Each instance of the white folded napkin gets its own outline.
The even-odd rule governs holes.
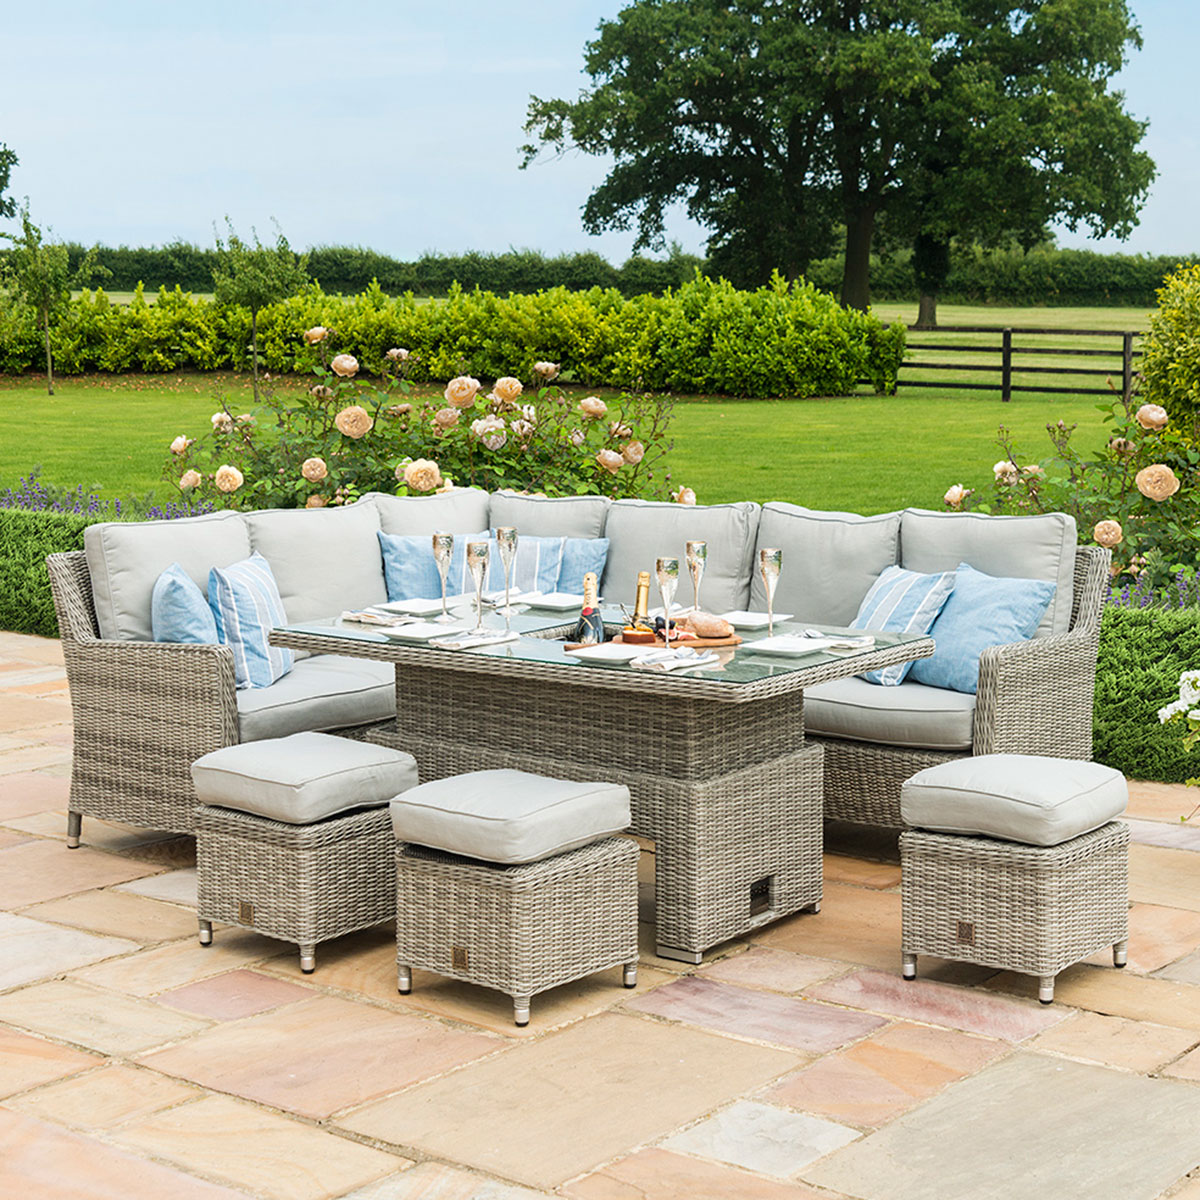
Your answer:
[[[714,651],[708,650],[702,652],[686,647],[675,650],[656,650],[632,660],[630,665],[635,668],[664,672],[705,666],[716,665],[719,661],[719,657]]]
[[[474,632],[431,639],[429,645],[434,647],[455,650],[461,650],[501,644],[518,640],[520,635],[515,631],[485,631],[479,634]]]

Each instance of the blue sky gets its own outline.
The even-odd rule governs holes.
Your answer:
[[[135,245],[182,239],[211,245],[214,223],[228,213],[239,231],[269,234],[275,217],[294,245],[361,244],[395,255],[530,247],[553,252],[593,249],[619,262],[631,250],[632,232],[589,237],[580,227],[580,207],[605,172],[603,161],[575,155],[517,170],[528,95],[570,96],[586,85],[581,52],[601,19],[619,12],[621,0],[436,0],[340,0],[326,4],[303,0],[210,0],[203,5],[141,0],[56,0],[50,4],[8,6],[1,34],[0,137],[20,156],[11,191],[30,197],[35,218],[69,240]],[[1200,139],[1191,105],[1200,38],[1197,0],[1132,0],[1147,43],[1120,80],[1133,113],[1152,122],[1146,144],[1161,172],[1138,229],[1125,244],[1063,233],[1059,243],[1157,253],[1200,251],[1195,215],[1200,194]],[[701,250],[705,235],[680,213],[667,231],[688,250]]]

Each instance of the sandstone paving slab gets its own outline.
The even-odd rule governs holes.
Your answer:
[[[245,969],[238,969],[161,993],[157,998],[159,1003],[214,1020],[226,1021],[240,1019],[313,997],[313,990],[259,972]]]
[[[1194,1175],[1183,1182],[1181,1186],[1170,1192],[1170,1200],[1200,1200],[1200,1175]]]
[[[51,778],[69,779],[71,752],[63,745],[31,740],[28,744],[19,748],[11,749],[0,755],[0,776],[5,778],[30,772],[35,772]]]
[[[445,1164],[428,1161],[360,1188],[344,1196],[341,1200],[536,1200],[549,1194],[490,1179],[473,1172]]]
[[[705,965],[698,973],[701,978],[714,979],[742,986],[794,994],[810,984],[847,971],[847,964],[835,960],[818,958],[760,946],[755,946],[742,953]]]
[[[975,1033],[1017,1043],[1057,1024],[1069,1015],[1065,1009],[1017,1002],[982,992],[919,979],[905,981],[899,974],[870,970],[863,970],[806,988],[806,995],[833,1003]]]
[[[16,695],[0,692],[0,729],[6,732],[24,730],[34,727],[69,721],[71,714],[70,704],[63,700],[41,699],[25,695]]]
[[[1148,1073],[1173,1060],[1200,1042],[1200,1031],[1181,1029],[1083,1011],[1027,1043],[1026,1049],[1058,1054],[1142,1073]]]
[[[1200,1081],[1200,1051],[1193,1050],[1163,1067],[1161,1074],[1168,1077],[1195,1081]]]
[[[882,890],[898,888],[901,882],[901,869],[898,863],[881,863],[849,855],[825,853],[823,860],[824,881]]]
[[[112,1135],[118,1143],[167,1160],[182,1167],[275,1200],[313,1200],[341,1193],[395,1171],[410,1160],[359,1144],[228,1097],[212,1095],[123,1126]]]
[[[1177,824],[1195,808],[1197,803],[1195,793],[1185,785],[1131,780],[1129,784],[1129,802],[1125,816],[1133,819],[1157,821]]]
[[[171,839],[178,835],[169,832],[141,829],[116,823],[87,819],[83,839],[87,848],[118,854],[123,854],[138,847]],[[64,807],[42,811],[7,821],[8,827],[39,836],[66,842],[68,812]]]
[[[197,873],[194,865],[157,874],[120,886],[118,890],[195,909],[198,903],[197,894]]]
[[[37,1038],[0,1025],[0,1099],[37,1086],[96,1067],[104,1061],[101,1057]]]
[[[826,883],[821,913],[803,913],[786,918],[752,934],[753,943],[804,954],[895,970],[900,961],[901,901],[900,894]]]
[[[21,910],[21,915],[39,920],[83,929],[100,934],[125,938],[147,945],[197,936],[197,924],[195,914],[173,905],[160,902],[114,888],[107,888],[83,892],[67,897],[44,902]]]
[[[1200,1162],[1200,1089],[1172,1081],[1146,1078],[1064,1059],[1019,1052],[956,1084],[891,1124],[802,1172],[807,1181],[868,1200],[927,1200],[938,1195],[963,1200],[1028,1200],[1029,1196],[1086,1197],[1090,1200],[1150,1200]]]
[[[174,1012],[150,1001],[109,992],[69,979],[33,985],[0,996],[0,1021],[108,1054],[133,1054],[208,1029],[209,1023],[183,1013]]]
[[[1200,869],[1194,852],[1135,844],[1130,846],[1130,897],[1132,901],[1200,911]]]
[[[358,1105],[495,1051],[503,1044],[487,1035],[448,1028],[439,1022],[325,995],[223,1025],[141,1060],[155,1069],[205,1086],[319,1120],[352,1105]]]
[[[152,1072],[115,1063],[82,1076],[54,1083],[8,1101],[7,1106],[39,1119],[52,1121],[90,1132],[113,1129],[125,1123],[199,1097],[196,1089]]]
[[[114,855],[82,847],[76,850],[67,850],[62,844],[38,839],[0,851],[0,908],[9,910],[77,892],[138,879],[151,873],[154,868]]]
[[[1129,908],[1128,969],[1138,973],[1150,973],[1200,948],[1200,912],[1154,904],[1136,903]],[[1113,966],[1111,949],[1105,948],[1086,961],[1102,966]],[[1200,872],[1200,858],[1196,858],[1196,869]]]
[[[65,928],[5,912],[0,912],[0,991],[61,974],[72,969],[137,950],[139,944],[125,939],[99,936],[78,930]]]
[[[841,1124],[806,1114],[795,1113],[767,1104],[743,1100],[665,1140],[662,1144],[664,1148],[724,1162],[780,1178],[788,1178],[821,1157],[854,1141],[860,1133]]]
[[[689,1157],[658,1148],[648,1148],[610,1164],[565,1186],[561,1192],[575,1200],[831,1200],[832,1194],[824,1191],[819,1193],[803,1184],[769,1179],[718,1163]]]
[[[213,1184],[98,1141],[22,1114],[0,1108],[0,1195],[30,1200],[139,1200],[161,1197],[173,1200],[246,1200],[244,1192]]]
[[[522,1043],[486,1060],[339,1117],[338,1126],[533,1187],[551,1188],[662,1136],[794,1068],[800,1061],[795,1054],[628,1015],[605,1013],[534,1041]]]
[[[63,665],[64,660],[61,639],[44,637],[37,635],[5,631],[0,633],[0,658],[9,661]]]
[[[3,784],[0,788],[0,822],[10,826],[13,821],[46,811],[60,810],[65,807],[69,793],[69,780],[55,777],[35,770],[26,770],[5,775]]]
[[[0,828],[0,850],[10,846],[17,845],[30,840],[28,836],[20,833],[14,830]]]
[[[1156,978],[1171,980],[1200,986],[1200,949],[1176,960],[1161,968],[1153,973]]]
[[[1005,1042],[954,1031],[905,1023],[893,1025],[844,1050],[828,1055],[772,1087],[764,1097],[773,1102],[861,1127],[876,1127],[917,1105],[958,1080],[971,1075],[1010,1050]]]
[[[1126,823],[1129,827],[1132,841],[1140,844],[1194,851],[1200,851],[1200,826],[1178,822],[1170,823],[1159,821],[1139,820],[1126,818]]]
[[[823,1054],[867,1035],[885,1024],[883,1018],[735,986],[718,981],[693,976],[681,978],[629,1003],[626,1007],[720,1032],[788,1046],[809,1054]]]

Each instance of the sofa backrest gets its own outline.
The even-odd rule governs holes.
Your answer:
[[[485,491],[473,488],[457,488],[451,492],[426,496],[399,496],[375,492],[365,494],[351,509],[371,505],[378,511],[381,531],[386,534],[412,536],[437,532],[456,533],[478,533],[488,528],[489,494]]]
[[[584,496],[552,497],[532,496],[502,490],[491,494],[488,522],[491,528],[510,526],[527,535],[545,537],[596,538],[604,536],[606,518],[611,502],[606,496]]]
[[[901,514],[900,566],[926,574],[955,569],[961,561],[992,576],[1045,580],[1056,584],[1055,595],[1035,633],[1039,637],[1068,632],[1071,623],[1077,538],[1075,518],[1061,512],[1023,516],[1001,516],[908,509]]]
[[[749,576],[759,518],[759,505],[748,502],[706,506],[618,499],[609,506],[604,533],[611,541],[601,588],[605,602],[630,605],[635,601],[638,572],[649,571],[652,577],[651,606],[655,606],[656,586],[652,580],[657,557],[677,556],[681,564],[677,601],[690,604],[691,584],[685,561],[685,543],[689,540],[705,540],[708,544],[707,564],[701,591],[702,608],[715,613],[745,608],[749,598]]]
[[[751,568],[749,608],[760,611],[766,608],[766,593],[758,567],[758,550],[775,547],[782,551],[782,566],[775,599],[775,609],[793,614],[797,621],[846,627],[855,618],[862,600],[882,571],[898,562],[901,514],[896,512],[867,517],[843,512],[813,510],[785,502],[773,502],[763,505]]]
[[[206,594],[210,567],[225,567],[251,554],[249,531],[240,513],[224,511],[196,517],[146,522],[103,522],[86,527],[84,545],[91,580],[98,630],[102,639],[152,641],[151,598],[157,577],[176,561]]]

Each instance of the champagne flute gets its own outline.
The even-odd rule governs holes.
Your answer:
[[[467,542],[466,553],[467,566],[475,585],[477,617],[476,633],[483,632],[482,590],[489,559],[489,543],[485,541]]]
[[[439,623],[451,623],[456,619],[447,612],[447,578],[451,563],[454,543],[454,535],[445,533],[433,533],[432,538],[432,544],[434,557],[441,583],[442,614],[434,619]]]
[[[699,613],[700,584],[705,571],[707,555],[707,541],[700,540],[686,542],[686,560],[694,586],[694,600],[693,611]]]
[[[495,531],[499,554],[503,565],[505,588],[504,612],[506,633],[511,631],[511,616],[513,612],[510,601],[511,570],[516,557],[518,542],[518,533],[516,527],[498,527]]]
[[[775,548],[764,548],[759,551],[760,571],[763,582],[767,600],[768,624],[768,637],[773,636],[773,602],[781,569],[782,555],[781,549]]]
[[[661,557],[656,560],[656,578],[663,602],[664,616],[664,642],[668,649],[670,645],[671,608],[678,582],[680,564],[678,557]]]

